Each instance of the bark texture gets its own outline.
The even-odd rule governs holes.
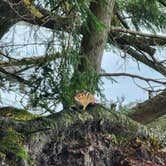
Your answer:
[[[113,9],[114,4],[114,0],[106,0],[104,5],[103,1],[92,2],[90,8],[90,9],[99,20],[103,24],[107,27],[99,31],[90,28],[90,32],[84,29],[83,31],[80,30],[83,36],[81,48],[82,53],[85,58],[82,60],[88,59],[89,63],[91,63],[93,68],[98,72],[100,71],[101,61],[106,40],[108,31],[110,31],[109,35],[115,45],[117,44],[123,51],[129,54],[137,60],[141,62],[154,69],[165,76],[166,76],[166,70],[165,66],[157,61],[153,61],[152,58],[148,58],[131,47],[135,46],[144,52],[145,51],[151,55],[153,55],[155,50],[151,46],[160,45],[164,45],[166,41],[163,39],[150,40],[152,39],[145,36],[145,37],[127,35],[120,32],[111,32],[109,28],[111,19],[111,13]],[[47,28],[59,30],[70,31],[72,24],[71,18],[66,18],[58,16],[53,17],[49,16],[49,12],[43,9],[34,6],[39,13],[39,10],[44,17],[39,17],[34,13],[31,12],[27,6],[22,0],[0,0],[0,39],[13,25],[19,21],[25,21],[32,24],[42,26]],[[134,108],[137,111],[128,115],[135,120],[144,124],[148,123],[158,117],[166,114],[166,110],[165,92],[163,92],[162,95],[159,95],[150,100],[143,103]],[[12,64],[13,65],[26,65],[24,64],[30,65],[34,63],[39,63],[44,59],[24,59],[16,61],[10,61],[10,64],[5,63],[1,63],[2,67]],[[23,82],[27,83],[27,81],[6,71],[5,69],[1,68],[1,72],[6,74],[7,78],[13,78],[13,79],[23,83]],[[91,23],[91,19],[87,18],[88,25],[92,24]],[[33,0],[32,3],[33,6]]]
[[[146,124],[166,114],[166,89],[165,91],[150,99],[142,103],[138,104],[137,105],[137,106],[133,108],[135,110],[137,111],[135,111],[130,113],[129,116],[134,120],[143,124]]]
[[[90,19],[88,16],[87,20],[88,30],[84,30],[83,35],[83,37],[81,45],[81,52],[84,58],[83,59],[85,62],[81,64],[82,69],[80,70],[84,71],[85,70],[83,65],[84,65],[86,61],[85,61],[86,59],[91,66],[92,64],[92,68],[98,72],[100,71],[102,58],[105,46],[107,40],[108,32],[110,28],[111,19],[111,15],[113,10],[115,0],[107,0],[105,1],[104,2],[102,1],[92,2],[90,8],[91,11],[98,20],[99,21],[106,26],[101,30],[97,30],[97,28],[93,28],[94,24],[91,17]]]
[[[17,166],[21,165],[54,166],[65,166],[63,165],[71,166],[75,165],[86,166],[127,166],[125,165],[131,166],[135,165],[140,166],[144,165],[147,166],[157,166],[166,164],[165,158],[166,153],[160,153],[159,147],[155,146],[153,142],[148,135],[141,135],[138,124],[123,115],[117,114],[107,110],[97,104],[96,106],[88,108],[88,110],[80,112],[69,110],[63,111],[47,117],[43,117],[28,121],[17,121],[6,118],[0,118],[0,125],[4,127],[1,128],[0,143],[9,135],[4,132],[9,128],[12,128],[16,132],[23,135],[24,141],[22,141],[22,145],[27,154],[24,158],[16,156],[17,152],[11,150],[5,151],[0,148],[0,152],[4,154],[0,156],[0,162],[4,164],[10,163],[11,166],[17,165]],[[6,146],[11,143],[7,142]]]

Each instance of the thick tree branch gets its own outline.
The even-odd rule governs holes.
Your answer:
[[[121,43],[122,41],[124,45],[124,41],[127,41],[127,44],[134,43],[134,44],[136,43],[137,45],[137,42],[139,46],[139,44],[141,45],[145,45],[145,49],[148,45],[148,47],[151,46],[164,46],[166,44],[166,40],[153,38],[146,37],[140,36],[131,35],[123,33],[122,35],[122,33],[114,32],[110,32],[109,34],[111,38],[113,38],[120,42]]]
[[[94,108],[84,112],[64,110],[48,117],[41,117],[26,121],[27,120],[18,121],[6,118],[0,118],[1,143],[1,147],[7,147],[7,154],[4,159],[2,165],[7,165],[8,162],[13,163],[16,165],[31,165],[54,165],[69,166],[73,165],[92,166],[96,166],[107,165],[112,166],[121,165],[125,166],[126,165],[138,166],[142,165],[150,166],[165,165],[165,153],[159,153],[160,146],[157,146],[163,141],[159,141],[153,133],[151,134],[144,132],[146,128],[141,131],[139,125],[135,123],[125,116],[113,114],[112,111],[108,111],[102,107],[96,106]],[[19,144],[11,142],[7,142],[9,135],[9,131],[13,131],[12,133],[14,138],[18,139]],[[17,146],[22,147],[21,149],[26,155],[25,160],[22,156],[16,157],[14,152],[20,150]],[[15,109],[13,108],[14,112],[22,112],[25,110]],[[31,158],[33,163],[26,160],[26,158]],[[7,110],[5,108],[1,110]],[[165,140],[160,138],[160,140]]]
[[[153,82],[161,84],[164,84],[165,86],[166,82],[160,81],[156,79],[148,78],[133,74],[127,73],[100,73],[100,76],[109,77],[107,76],[114,77],[125,76],[133,78],[135,78],[146,81],[147,82]]]
[[[155,44],[156,41],[160,41],[158,39],[156,40],[148,38],[140,37],[135,36],[135,37],[131,35],[127,35],[123,34],[123,35],[116,33],[110,33],[109,35],[110,37],[108,42],[113,44],[123,50],[123,52],[128,54],[132,56],[132,57],[148,66],[157,71],[165,76],[166,76],[166,68],[161,62],[157,61],[153,55],[154,55],[155,49],[151,47],[148,46],[152,44]],[[163,43],[159,43],[161,44],[165,44],[166,42],[166,40],[162,40]],[[144,54],[147,53],[148,55]],[[133,47],[135,48],[132,48]]]
[[[133,109],[136,110],[136,111],[129,113],[129,117],[130,117],[134,120],[143,124],[145,124],[149,123],[154,120],[164,115],[166,115],[166,90],[161,93],[142,103],[137,104]]]

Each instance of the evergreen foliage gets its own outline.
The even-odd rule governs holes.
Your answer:
[[[38,106],[42,107],[51,113],[55,110],[57,104],[62,103],[64,107],[69,107],[73,102],[73,96],[77,90],[86,90],[92,93],[97,93],[101,94],[101,86],[102,82],[97,75],[96,71],[92,68],[89,62],[85,58],[85,65],[86,71],[80,72],[78,68],[81,62],[80,50],[81,36],[77,34],[77,30],[76,32],[74,27],[68,34],[65,32],[54,31],[52,38],[59,41],[59,47],[58,49],[61,55],[61,57],[51,62],[47,62],[47,57],[54,54],[56,48],[48,44],[45,61],[36,67],[35,71],[31,78],[32,87],[30,91],[30,104],[34,107]],[[81,21],[84,25],[87,31],[87,32],[93,29],[99,31],[106,27],[99,21],[97,19],[89,9],[89,1],[62,1],[58,2],[50,0],[45,2],[45,7],[51,8],[51,15],[59,14],[68,17],[73,17],[73,15],[80,15]],[[90,25],[85,21],[88,16],[91,24]],[[79,21],[74,19],[76,25]]]
[[[159,1],[155,0],[128,0],[126,1],[122,0],[118,0],[116,4],[117,4],[119,10],[123,13],[124,17],[126,17],[137,30],[140,30],[141,28],[145,28],[149,30],[155,31],[157,30],[164,31],[166,27],[166,19],[165,8]]]
[[[34,108],[38,106],[45,108],[48,112],[54,112],[55,108],[56,108],[57,104],[62,103],[64,107],[69,107],[73,102],[73,97],[77,90],[86,90],[95,93],[96,91],[100,92],[100,87],[98,83],[99,78],[93,68],[87,63],[87,69],[85,72],[81,72],[78,70],[78,66],[80,63],[79,48],[78,44],[79,39],[75,36],[72,36],[73,40],[66,48],[65,42],[66,43],[69,36],[65,34],[63,36],[62,34],[57,37],[61,42],[60,46],[62,46],[60,50],[61,54],[61,58],[59,58],[55,61],[47,62],[47,54],[46,57],[46,61],[39,66],[37,66],[34,73],[31,78],[32,86],[30,93],[30,102]],[[53,49],[51,45],[48,49],[54,51],[54,47]]]
[[[98,93],[102,96],[101,89],[101,81],[97,75],[97,74],[88,61],[89,60],[83,59],[86,66],[86,71],[80,72],[78,69],[79,64],[81,63],[80,46],[82,36],[77,33],[76,27],[82,25],[86,29],[86,33],[93,31],[100,31],[104,28],[106,28],[105,25],[98,20],[91,11],[89,7],[91,1],[89,0],[80,1],[78,0],[73,1],[71,0],[60,1],[50,0],[46,0],[41,5],[50,10],[49,15],[58,15],[73,18],[73,29],[70,29],[69,33],[64,32],[54,31],[52,36],[53,40],[50,43],[55,40],[59,40],[59,47],[58,49],[61,55],[61,57],[52,62],[48,61],[47,63],[47,57],[54,54],[56,49],[53,45],[49,44],[47,50],[46,55],[45,62],[36,67],[35,71],[31,78],[32,86],[33,84],[30,94],[30,102],[33,107],[39,106],[44,108],[50,112],[54,112],[57,104],[62,103],[64,107],[69,107],[73,102],[73,97],[74,93],[78,90],[87,90],[93,93]],[[121,13],[124,18],[126,16],[128,24],[132,24],[137,30],[143,27],[152,30],[164,30],[166,23],[166,16],[164,12],[163,6],[157,1],[153,0],[129,0],[127,1],[121,0],[116,1],[116,6],[117,10]],[[112,23],[112,25],[117,26],[121,26],[120,23],[116,24],[116,18]],[[103,6],[106,5],[105,1],[102,1]]]

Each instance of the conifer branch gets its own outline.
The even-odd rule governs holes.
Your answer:
[[[166,1],[164,0],[158,0],[162,5],[166,7]]]
[[[146,46],[145,48],[147,49],[147,46],[160,46],[164,46],[166,44],[166,40],[165,39],[153,38],[146,37],[142,36],[139,36],[129,35],[125,33],[123,33],[123,36],[121,33],[115,32],[110,32],[109,34],[111,38],[117,39],[115,40],[121,42],[119,43],[123,42],[127,42],[127,44],[130,44],[131,42],[132,45],[137,43],[139,45],[144,45]]]

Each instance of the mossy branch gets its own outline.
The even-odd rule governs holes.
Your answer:
[[[27,121],[12,121],[20,125],[14,125],[10,119],[10,122],[0,118],[0,125],[3,126],[3,130],[11,128],[16,133],[15,137],[20,136],[24,138],[23,145],[21,140],[21,146],[18,146],[20,152],[17,156],[27,160],[28,156],[25,154],[29,154],[32,156],[36,163],[41,162],[44,156],[42,155],[50,157],[51,156],[58,157],[58,161],[63,162],[63,152],[70,152],[68,153],[77,152],[80,154],[79,149],[81,152],[82,149],[86,150],[88,148],[93,147],[95,151],[99,149],[98,148],[96,142],[97,141],[101,142],[102,147],[100,150],[114,151],[114,147],[115,148],[123,149],[125,146],[130,147],[133,142],[141,144],[147,143],[153,151],[155,148],[156,152],[160,147],[160,143],[155,136],[151,137],[144,129],[144,127],[133,121],[124,115],[110,111],[102,106],[100,105],[95,105],[94,107],[90,107],[85,111],[80,112],[76,110],[64,110],[58,113],[53,114],[46,117],[42,117]],[[5,156],[7,152],[16,152],[11,150],[10,147],[5,144],[4,143],[3,152]],[[16,145],[16,143],[20,144],[20,140],[19,142],[14,141],[11,145]],[[22,149],[24,143],[27,148]],[[11,139],[10,135],[7,139],[7,140]],[[9,148],[6,153],[6,147]],[[108,153],[104,151],[103,155]],[[45,153],[49,150],[49,154]],[[58,149],[56,151],[52,149]],[[130,157],[131,153],[128,154]],[[86,154],[90,153],[88,151]],[[119,154],[123,156],[125,155]]]

